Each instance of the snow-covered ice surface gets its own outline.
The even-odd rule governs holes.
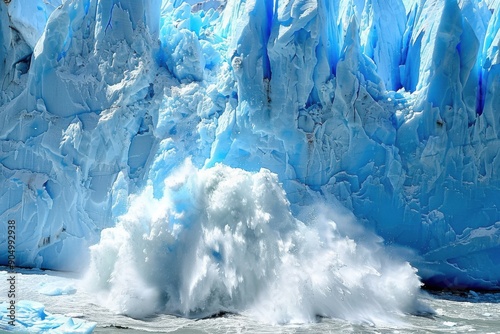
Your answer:
[[[431,317],[408,315],[394,315],[392,323],[380,324],[376,327],[367,322],[357,323],[336,319],[323,318],[314,323],[273,326],[244,315],[227,315],[222,317],[198,320],[177,317],[169,315],[159,315],[140,320],[113,313],[108,309],[94,303],[94,297],[81,288],[81,281],[74,276],[58,272],[21,270],[22,274],[16,274],[21,293],[20,298],[32,300],[45,305],[45,311],[57,315],[65,315],[74,319],[97,324],[93,333],[145,333],[149,332],[160,333],[192,334],[211,333],[281,333],[285,334],[300,333],[462,333],[466,332],[489,333],[499,333],[500,323],[500,296],[496,294],[482,294],[471,291],[460,295],[443,293],[425,297],[425,302],[436,309],[436,314]],[[43,295],[38,292],[41,286],[51,284],[73,285],[78,288],[75,294],[54,296]],[[0,276],[3,280],[7,275],[5,271],[0,271]]]
[[[14,1],[0,3],[0,221],[16,220],[16,262],[18,266],[80,271],[89,267],[102,303],[119,312],[141,317],[159,311],[187,316],[201,316],[218,311],[261,313],[271,322],[311,321],[317,315],[368,321],[385,317],[384,312],[400,313],[417,311],[419,280],[404,257],[428,284],[440,287],[496,289],[500,288],[500,54],[500,12],[497,0],[342,0],[244,1],[120,0]],[[74,296],[71,285],[41,289],[48,295]],[[7,264],[6,239],[0,239],[0,263]],[[152,301],[145,310],[133,307],[143,300]],[[332,307],[337,299],[347,298],[346,307]],[[279,308],[264,312],[271,299]],[[6,235],[6,224],[0,224],[0,235]]]

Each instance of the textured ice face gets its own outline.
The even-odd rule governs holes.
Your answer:
[[[188,157],[201,169],[221,164],[256,172],[265,167],[276,174],[294,208],[309,206],[319,194],[326,202],[338,200],[391,244],[406,245],[420,256],[414,260],[424,278],[454,286],[499,287],[500,267],[496,261],[500,197],[498,69],[499,21],[498,1],[373,1],[369,0],[315,1],[206,1],[200,4],[185,1],[77,0],[65,2],[57,9],[39,6],[49,19],[34,18],[28,25],[10,4],[0,3],[0,72],[3,81],[0,96],[0,199],[0,219],[15,219],[23,240],[18,245],[18,265],[77,270],[85,263],[74,258],[88,259],[88,246],[98,241],[101,229],[112,226],[129,207],[129,197],[151,182],[155,199],[164,196],[163,180]],[[35,9],[20,0],[17,6],[26,11]],[[490,243],[480,234],[490,232]]]
[[[146,108],[137,106],[148,96],[156,65],[152,50],[157,47],[159,2],[152,1],[142,4],[131,1],[67,1],[53,13],[33,51],[33,55],[14,63],[11,73],[5,76],[2,100],[2,178],[3,218],[10,214],[15,218],[22,241],[18,243],[18,265],[76,270],[83,265],[74,259],[76,254],[86,255],[88,246],[95,242],[102,227],[113,224],[110,210],[109,189],[129,159],[132,166],[143,161],[125,158],[130,148],[134,145],[133,137],[147,121]],[[24,45],[22,25],[9,30],[7,18],[1,32],[11,37],[6,46],[15,50]],[[2,3],[2,14],[12,7]]]

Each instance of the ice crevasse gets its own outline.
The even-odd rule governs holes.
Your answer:
[[[93,251],[98,252],[121,233],[140,193],[160,202],[172,192],[171,175],[189,161],[195,175],[212,169],[216,173],[271,173],[270,182],[284,188],[291,216],[298,216],[317,201],[349,209],[360,223],[382,237],[385,244],[408,247],[407,257],[426,283],[442,287],[500,289],[500,63],[500,13],[497,0],[388,0],[202,1],[68,0],[32,1],[14,0],[0,3],[0,220],[15,219],[19,238],[16,245],[18,266],[79,270],[90,262],[89,246],[103,240]],[[188,200],[195,188],[189,187],[169,217],[189,213],[195,203]],[[216,262],[221,255],[214,242],[207,256]],[[6,252],[0,252],[0,264],[7,264]],[[5,235],[7,224],[1,224],[0,235]],[[179,236],[171,223],[171,238]],[[150,220],[143,232],[155,226]],[[0,240],[0,249],[6,249],[5,240]],[[273,234],[283,228],[276,225]]]

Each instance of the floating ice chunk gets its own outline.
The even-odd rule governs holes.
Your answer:
[[[21,300],[16,303],[16,314],[15,327],[8,324],[9,318],[7,317],[8,313],[7,307],[8,303],[4,302],[0,303],[0,329],[9,330],[9,331],[34,333],[47,332],[60,334],[69,333],[77,333],[79,334],[92,333],[97,324],[79,319],[76,319],[60,315],[47,313],[43,304],[36,302],[25,300]]]
[[[444,323],[443,321],[443,325],[449,327],[453,327],[457,326],[457,323],[449,321],[445,321]]]
[[[58,282],[51,282],[53,283],[48,283],[42,284],[40,290],[39,288],[39,293],[50,296],[54,296],[65,295],[75,294],[77,290],[74,284],[70,283]]]

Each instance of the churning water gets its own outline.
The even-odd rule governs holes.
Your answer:
[[[460,295],[445,293],[423,295],[424,302],[435,310],[435,315],[422,316],[406,314],[395,314],[391,323],[374,325],[366,322],[362,323],[328,318],[318,318],[316,322],[304,324],[272,325],[244,315],[226,315],[221,317],[197,320],[167,315],[156,315],[143,320],[139,320],[117,314],[102,306],[95,303],[95,297],[80,287],[81,281],[66,274],[55,272],[32,270],[17,274],[19,294],[19,299],[29,299],[43,303],[47,312],[55,314],[63,314],[98,323],[94,333],[174,333],[178,334],[227,333],[268,333],[272,334],[287,333],[465,333],[469,332],[482,333],[500,333],[500,294],[478,294],[471,292]],[[49,296],[39,292],[51,287],[69,286],[75,286],[77,292],[67,295]],[[0,296],[5,296],[5,285],[0,285]],[[6,271],[0,271],[0,279],[3,280],[7,275]]]
[[[87,276],[88,288],[100,297],[99,302],[115,312],[139,319],[159,313],[173,314],[189,318],[204,318],[221,312],[244,315],[269,324],[315,323],[317,317],[336,318],[365,323],[383,324],[391,321],[395,314],[428,312],[419,300],[420,282],[413,268],[406,262],[385,249],[377,236],[360,228],[352,217],[326,206],[314,205],[303,208],[294,214],[276,175],[266,170],[254,173],[221,165],[200,171],[188,163],[182,169],[167,178],[160,192],[157,187],[149,186],[140,194],[131,199],[128,212],[119,219],[116,227],[104,230],[99,243],[91,248],[91,265]]]

